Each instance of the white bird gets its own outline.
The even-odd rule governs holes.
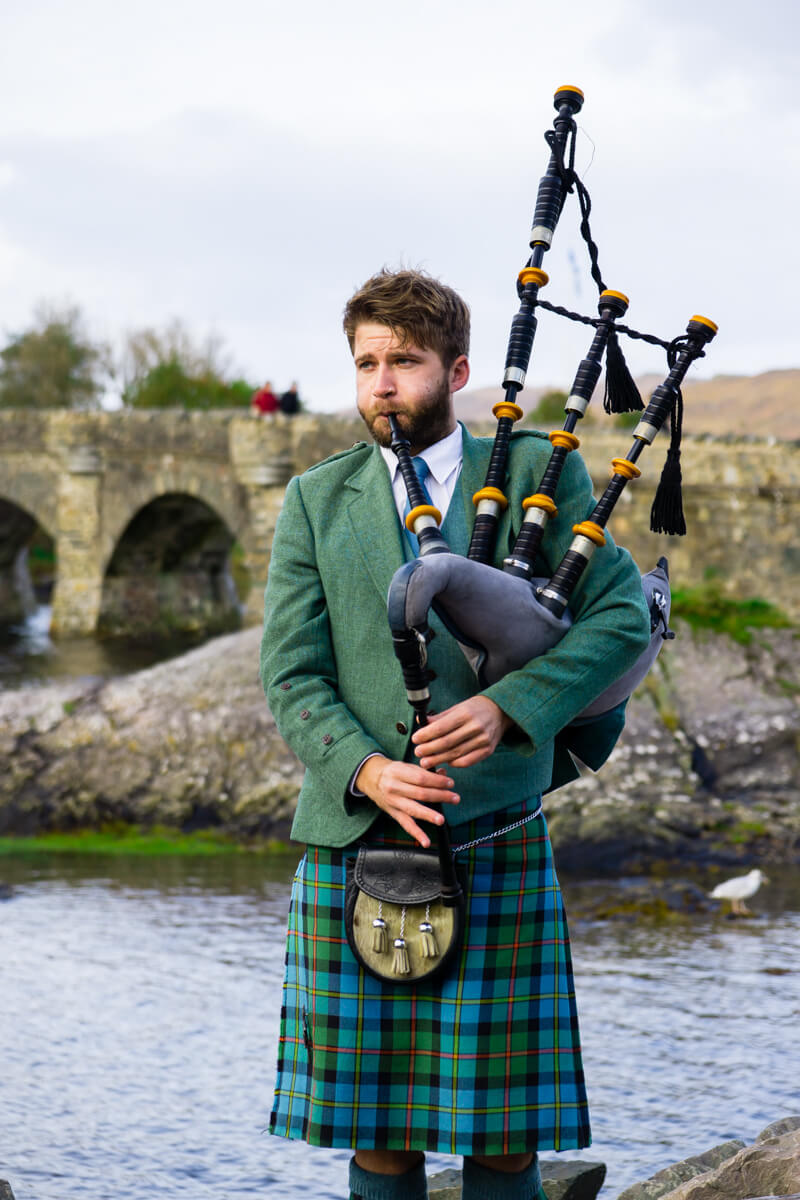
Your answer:
[[[732,878],[717,885],[710,894],[710,898],[731,900],[732,913],[738,915],[746,914],[750,912],[744,903],[745,899],[754,895],[763,883],[768,883],[770,879],[757,867],[745,875]]]

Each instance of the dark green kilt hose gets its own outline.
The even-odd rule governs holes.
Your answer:
[[[415,986],[383,984],[359,968],[347,943],[343,922],[345,862],[355,851],[309,847],[295,875],[290,909],[276,1090],[269,1132],[327,1147],[427,1151],[463,1155],[495,1155],[586,1147],[590,1137],[567,924],[543,815],[492,842],[459,852],[458,860],[467,898],[466,931],[462,950],[445,979]],[[453,845],[489,834],[539,806],[537,797],[525,805],[453,828]],[[369,841],[410,841],[395,823],[387,821]]]

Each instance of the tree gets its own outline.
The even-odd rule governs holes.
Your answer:
[[[202,346],[198,346],[180,321],[176,319],[162,331],[147,327],[127,335],[120,371],[123,383],[121,398],[125,407],[140,408],[182,407],[189,409],[203,409],[247,406],[255,388],[244,380],[227,378],[227,363],[223,360],[220,340],[210,336]]]
[[[558,390],[551,390],[542,395],[537,405],[529,414],[527,419],[529,423],[541,428],[563,425],[564,415],[564,407],[568,398],[565,392]]]
[[[11,336],[5,348],[0,351],[0,408],[96,408],[104,388],[104,380],[110,373],[109,350],[104,344],[91,342],[85,330],[83,319],[77,305],[58,308],[42,304],[35,311],[33,328],[23,333]]]

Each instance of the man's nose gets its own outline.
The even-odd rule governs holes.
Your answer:
[[[385,396],[393,394],[395,390],[394,374],[391,367],[386,364],[378,364],[373,381],[373,390],[376,395]]]

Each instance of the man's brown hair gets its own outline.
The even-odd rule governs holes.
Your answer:
[[[404,270],[393,272],[384,268],[365,282],[348,301],[344,311],[343,328],[353,353],[357,325],[375,323],[388,326],[397,337],[422,349],[433,350],[439,354],[445,367],[449,368],[459,356],[469,354],[470,314],[468,306],[454,290],[422,271]]]

